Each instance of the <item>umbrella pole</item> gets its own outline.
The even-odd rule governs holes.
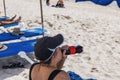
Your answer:
[[[4,8],[4,14],[6,17],[6,7],[5,0],[3,0]]]
[[[41,16],[42,28],[43,38],[44,36],[44,30],[43,17],[43,13],[42,4],[42,0],[40,0],[40,6]]]

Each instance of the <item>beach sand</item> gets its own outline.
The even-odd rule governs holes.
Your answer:
[[[97,5],[91,2],[82,2],[76,3],[73,1],[68,0],[66,1],[65,2],[65,8],[58,8],[50,7],[46,6],[45,1],[43,1],[43,10],[44,24],[44,28],[50,32],[50,36],[57,35],[55,34],[62,33],[65,38],[64,44],[73,45],[81,45],[85,48],[84,49],[83,53],[74,55],[69,55],[64,65],[63,70],[68,71],[73,71],[78,74],[83,78],[85,79],[90,78],[94,78],[98,80],[119,80],[120,78],[120,21],[120,10],[116,5],[115,3],[108,6],[103,6]],[[28,28],[28,24],[29,24],[29,28],[32,27],[42,27],[40,26],[42,25],[37,23],[41,23],[40,13],[39,4],[39,0],[6,0],[7,14],[9,16],[14,16],[15,14],[18,16],[22,16],[22,20],[20,20],[24,23],[23,27]],[[28,80],[29,70],[31,64],[30,64],[24,59],[19,58],[21,57],[16,56],[14,57],[0,59],[0,80]],[[9,62],[13,62],[15,61],[22,62],[25,66],[25,68],[6,69],[2,69],[2,65],[8,64]],[[52,5],[56,3],[56,1],[51,1]],[[0,6],[4,6],[2,4],[2,0],[0,2]]]

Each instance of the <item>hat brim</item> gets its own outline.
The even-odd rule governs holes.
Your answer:
[[[49,43],[48,47],[52,49],[53,49],[59,46],[63,43],[64,39],[62,35],[60,34],[57,35],[48,39],[47,42]]]

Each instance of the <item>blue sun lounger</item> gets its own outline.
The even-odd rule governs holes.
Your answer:
[[[34,29],[24,30],[20,31],[24,33],[23,34],[17,35],[13,35],[10,33],[4,33],[0,34],[0,42],[5,41],[11,40],[20,39],[22,37],[30,37],[42,35],[43,32],[47,32],[47,30],[43,30],[43,31],[42,33],[42,28],[32,28]]]
[[[26,53],[29,53],[34,51],[34,45],[37,40],[35,38],[34,40],[30,40],[19,42],[11,43],[7,44],[3,44],[7,46],[7,49],[3,51],[0,51],[0,58],[12,56],[18,55],[19,52],[22,51]]]
[[[15,22],[17,23],[14,23],[2,25],[2,27],[6,28],[15,26],[19,25],[20,22]]]

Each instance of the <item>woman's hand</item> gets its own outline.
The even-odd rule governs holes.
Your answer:
[[[67,45],[65,45],[60,48],[64,50],[63,53],[63,59],[66,59],[67,57],[66,53],[65,55],[66,51],[67,49],[68,51],[69,46]]]
[[[0,11],[0,15],[2,12],[3,11]]]

